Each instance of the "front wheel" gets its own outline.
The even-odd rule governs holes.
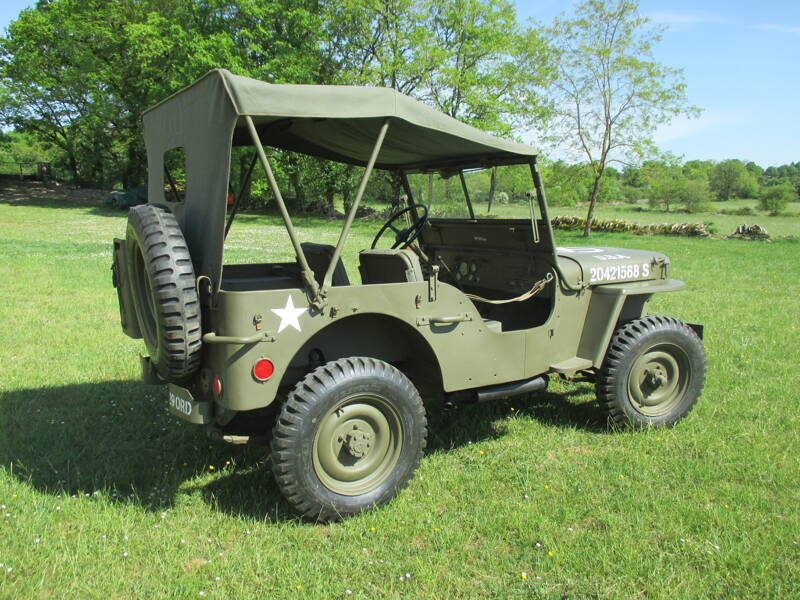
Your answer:
[[[671,426],[688,414],[695,404],[703,387],[705,377],[706,359],[701,340],[688,325],[671,317],[649,316],[628,323],[619,329],[612,338],[602,367],[597,377],[596,390],[599,402],[611,421],[621,426],[643,427],[654,426]]]
[[[387,363],[375,359],[358,357],[337,360],[317,368],[296,385],[284,404],[273,431],[271,459],[276,482],[289,503],[304,516],[323,521],[331,521],[387,503],[408,484],[419,464],[426,442],[427,425],[422,401],[417,391],[405,375]]]

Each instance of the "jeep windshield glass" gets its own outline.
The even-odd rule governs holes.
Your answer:
[[[414,200],[429,205],[431,216],[435,218],[519,218],[526,219],[530,218],[530,208],[529,204],[534,186],[529,165],[513,165],[479,169],[474,169],[463,172],[463,182],[459,172],[452,172],[421,174],[413,174],[408,177]]]

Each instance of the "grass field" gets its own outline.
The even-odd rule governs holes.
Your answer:
[[[688,282],[686,291],[655,297],[649,311],[705,324],[709,368],[706,388],[694,412],[675,429],[621,434],[607,429],[588,384],[554,383],[548,393],[430,415],[429,449],[411,486],[387,507],[331,526],[297,521],[276,492],[263,450],[209,444],[201,430],[167,415],[165,390],[137,382],[139,344],[121,334],[109,267],[111,238],[125,234],[123,214],[91,206],[0,202],[0,516],[0,598],[366,598],[800,598],[800,415],[797,390],[800,293],[800,243],[792,239],[770,243],[596,234],[590,243],[662,250],[672,258],[675,276]],[[273,260],[291,255],[277,218],[246,215],[232,229],[227,260]],[[299,223],[306,240],[335,241],[339,224],[306,218]],[[377,223],[357,223],[346,257],[347,270],[355,274],[355,251],[372,239]],[[580,245],[580,236],[557,233],[561,245]]]
[[[782,215],[773,216],[759,209],[757,200],[733,200],[725,202],[717,202],[711,203],[709,212],[691,213],[650,209],[647,205],[633,204],[598,204],[595,211],[595,219],[621,219],[642,224],[671,223],[708,223],[712,232],[720,236],[731,234],[741,225],[745,224],[749,225],[758,224],[765,228],[773,237],[800,236],[800,202],[790,203]],[[495,203],[492,209],[492,214],[503,217],[525,218],[529,216],[529,208],[525,202]],[[569,215],[586,216],[586,207],[551,206],[549,210],[550,216]],[[449,213],[467,213],[462,199],[458,198],[445,205]],[[487,215],[488,204],[484,201],[473,201],[476,216]],[[740,215],[724,214],[720,211],[732,211],[746,207],[754,211],[753,215]],[[442,209],[442,203],[434,203],[434,213]]]

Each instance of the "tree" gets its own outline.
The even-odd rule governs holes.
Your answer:
[[[0,97],[0,115],[5,125],[34,133],[42,140],[60,147],[66,155],[75,180],[80,183],[136,185],[145,177],[146,159],[141,132],[142,114],[147,108],[214,67],[223,66],[243,74],[252,74],[271,81],[313,81],[332,68],[325,62],[319,45],[321,26],[318,3],[311,0],[283,0],[267,3],[244,0],[235,4],[224,0],[41,0],[34,9],[23,10],[0,41],[0,80],[4,89]]]
[[[762,209],[768,211],[773,214],[778,214],[787,208],[788,203],[797,200],[797,194],[793,186],[788,183],[785,183],[767,187],[763,189],[759,197],[759,202]]]
[[[510,135],[514,125],[528,122],[541,105],[535,91],[549,74],[545,42],[535,30],[523,28],[518,24],[513,4],[507,0],[345,0],[328,3],[326,21],[332,55],[340,67],[336,82],[389,87],[417,98],[454,117],[495,133]]]
[[[649,25],[649,21],[638,13],[638,3],[632,0],[619,0],[611,4],[601,0],[588,0],[579,5],[573,18],[559,17],[547,31],[557,69],[553,83],[547,88],[554,102],[554,121],[551,126],[553,133],[545,136],[550,142],[561,145],[586,158],[592,171],[592,183],[589,194],[589,204],[584,235],[590,235],[595,206],[606,166],[611,162],[636,161],[654,148],[652,137],[656,127],[681,114],[693,116],[699,111],[688,104],[681,71],[661,65],[653,57],[652,47],[660,38],[660,29]]]
[[[500,135],[511,135],[514,126],[530,122],[534,114],[540,116],[542,105],[535,92],[548,75],[545,44],[538,32],[519,26],[513,4],[506,0],[344,0],[327,4],[327,36],[330,40],[331,55],[340,67],[335,82],[388,87],[416,98],[455,118]],[[392,202],[396,202],[402,191],[400,179],[389,172]],[[449,179],[444,186],[446,196],[452,192]]]
[[[733,197],[750,198],[758,196],[758,184],[755,175],[746,169],[744,163],[739,160],[732,159],[720,162],[713,167],[709,174],[709,185],[719,200],[727,201]]]
[[[703,209],[710,199],[710,193],[706,178],[688,178],[679,166],[672,166],[653,173],[648,189],[651,205],[662,205],[668,213],[672,205],[676,203],[683,204],[685,210],[690,213],[697,212]]]
[[[436,66],[419,97],[443,112],[481,129],[505,136],[511,135],[514,127],[530,123],[534,116],[542,117],[546,112],[545,104],[535,91],[543,83],[549,80],[551,71],[543,38],[537,31],[520,27],[513,4],[507,0],[428,0],[424,9],[430,13],[430,32],[434,46],[430,54]]]
[[[9,27],[7,36],[0,41],[0,75],[7,92],[1,110],[5,124],[34,133],[41,139],[57,146],[66,153],[75,181],[102,185],[121,180],[125,184],[136,184],[143,178],[146,162],[140,131],[142,112],[158,100],[227,57],[230,44],[216,36],[199,37],[194,34],[191,0],[160,1],[54,0],[23,11]]]
[[[696,160],[686,161],[682,169],[684,175],[691,179],[703,179],[707,181],[710,173],[714,166],[713,162],[708,160],[704,161]]]

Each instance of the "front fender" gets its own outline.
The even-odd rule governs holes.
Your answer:
[[[591,297],[582,334],[579,345],[578,356],[591,360],[594,367],[598,368],[602,365],[608,345],[618,323],[635,319],[643,315],[645,304],[653,294],[680,290],[686,286],[682,280],[651,280],[601,285],[591,287]]]

